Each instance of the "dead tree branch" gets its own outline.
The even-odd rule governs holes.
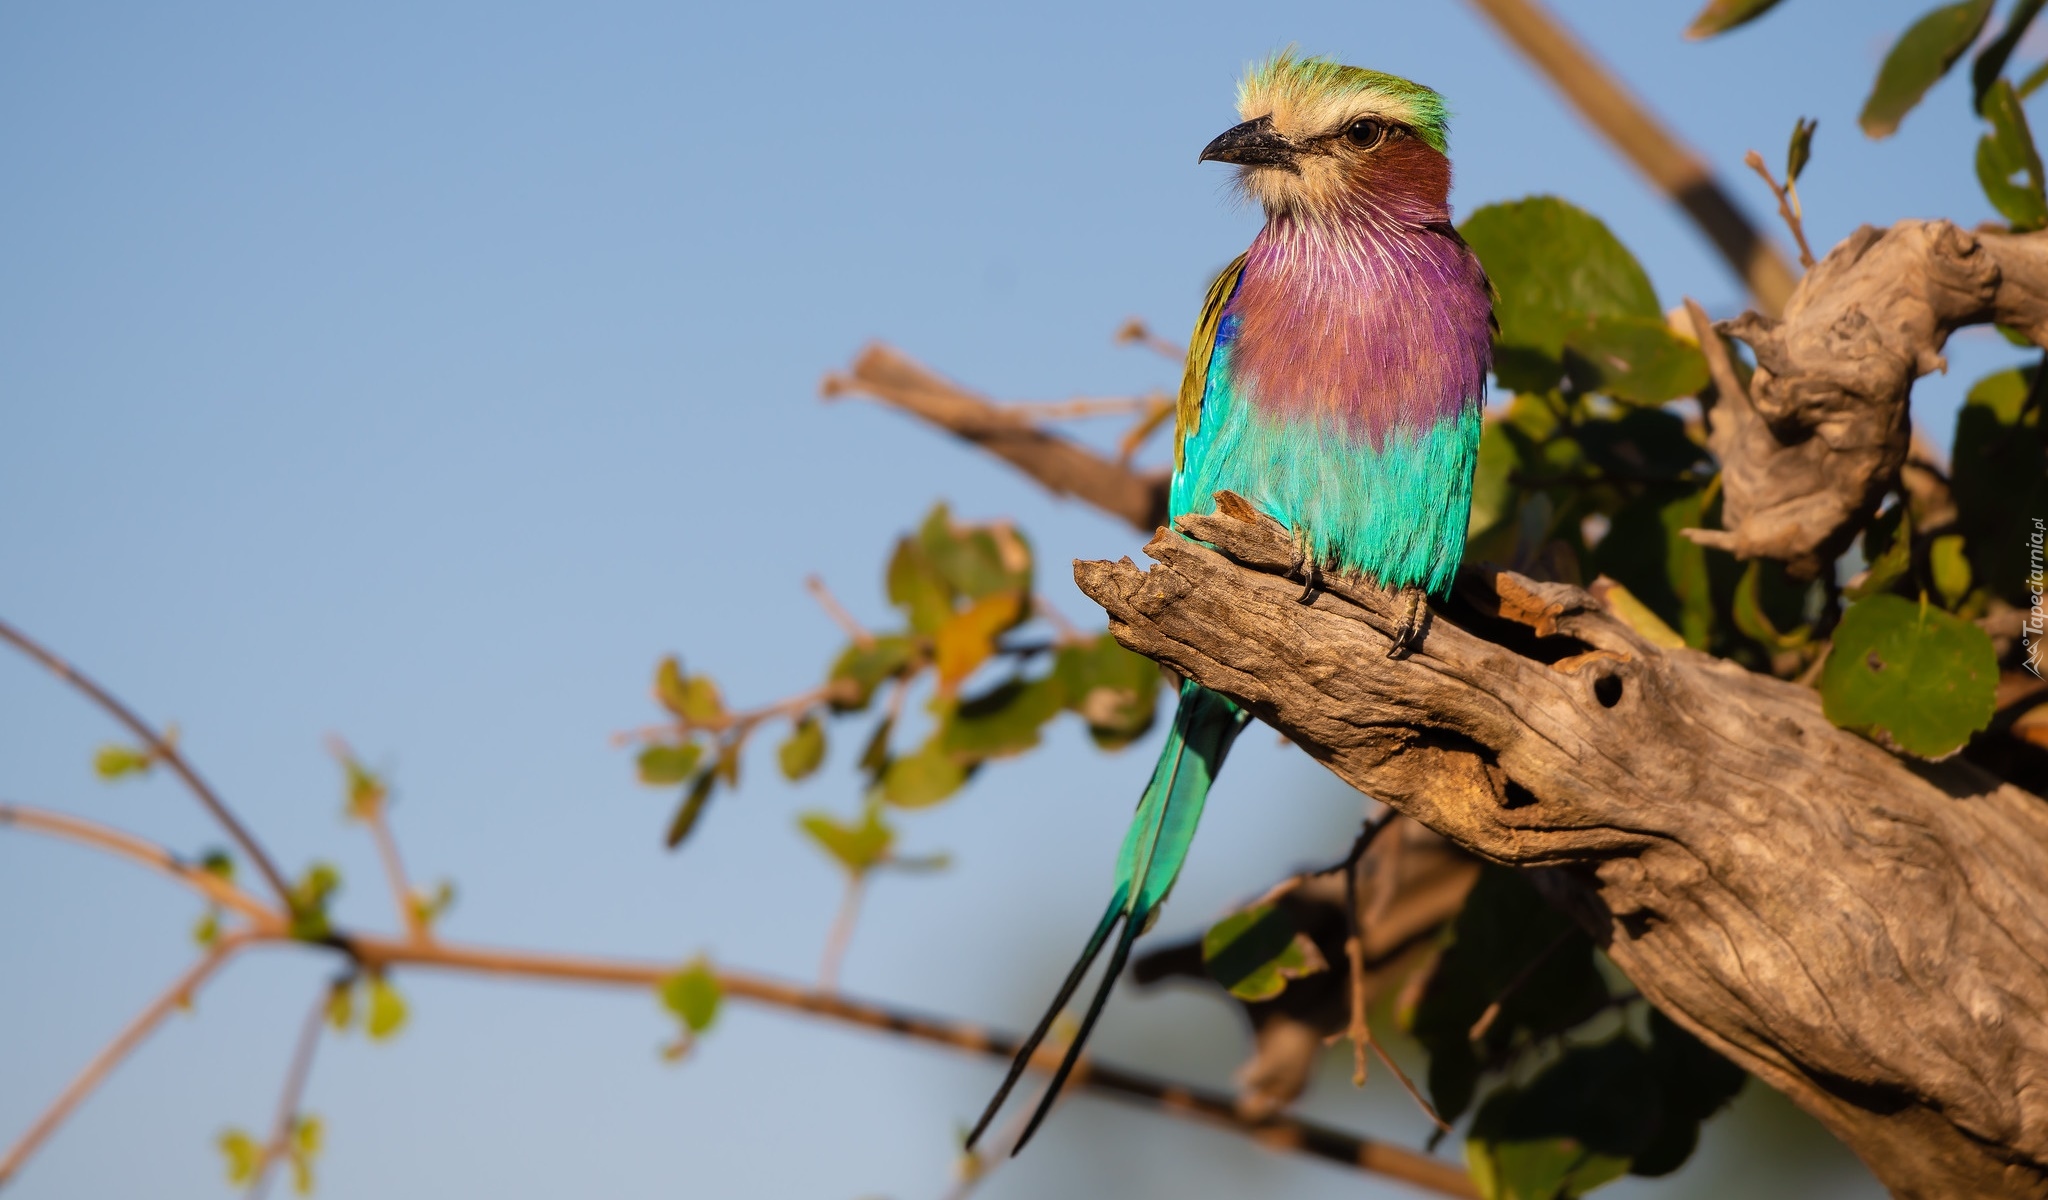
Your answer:
[[[1969,233],[1946,221],[1905,220],[1885,230],[1864,226],[1837,246],[1799,282],[1779,321],[1749,313],[1718,328],[1750,344],[1759,366],[1747,389],[1716,372],[1718,398],[1709,414],[1710,446],[1721,463],[1724,488],[1722,531],[1695,531],[1694,539],[1744,558],[1771,557],[1810,577],[1844,551],[1897,481],[1910,449],[1909,398],[1917,377],[1947,367],[1942,350],[1950,333],[1963,326],[1997,322],[2048,345],[2048,234]],[[1711,360],[1718,348],[1703,338]]]
[[[1041,427],[1024,414],[1011,411],[942,378],[890,348],[877,343],[863,351],[846,373],[827,375],[821,390],[829,398],[850,393],[864,393],[932,424],[1007,461],[1057,495],[1073,496],[1145,531],[1165,520],[1167,479],[1164,474],[1141,474]]]
[[[1342,579],[1307,607],[1289,581],[1294,543],[1273,521],[1209,515],[1181,522],[1190,539],[1163,533],[1146,550],[1159,564],[1077,563],[1077,583],[1108,610],[1118,640],[1243,703],[1353,785],[1485,857],[1535,871],[1546,892],[1584,924],[1643,993],[1674,1019],[1814,1113],[1899,1196],[2048,1195],[2048,804],[1961,764],[1913,767],[1826,721],[1813,692],[1699,653],[1654,646],[1583,590],[1498,572],[1467,572],[1456,604],[1431,620],[1422,649],[1404,660],[1386,657],[1401,611],[1397,597]]]
[[[1765,312],[1779,312],[1792,292],[1795,276],[1779,251],[1740,210],[1697,154],[1667,127],[1552,14],[1537,0],[1473,0],[1474,4],[1610,143],[1655,185],[1687,213],[1746,284],[1757,306]]]

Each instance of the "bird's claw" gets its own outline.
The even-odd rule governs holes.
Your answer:
[[[1401,618],[1393,634],[1388,653],[1388,658],[1403,658],[1420,647],[1428,619],[1425,592],[1415,588],[1404,588],[1401,592],[1403,607]]]
[[[1297,604],[1311,605],[1322,590],[1322,573],[1320,563],[1303,548],[1297,547],[1295,559],[1288,576],[1304,583],[1304,590],[1297,600]]]

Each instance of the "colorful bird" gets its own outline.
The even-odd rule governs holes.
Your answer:
[[[1493,325],[1489,285],[1479,262],[1450,223],[1446,107],[1437,92],[1395,76],[1285,52],[1252,67],[1238,89],[1239,124],[1208,143],[1199,159],[1237,165],[1239,186],[1266,212],[1264,229],[1210,287],[1191,343],[1179,397],[1170,514],[1209,512],[1219,489],[1234,491],[1288,527],[1298,541],[1310,601],[1322,569],[1360,576],[1409,595],[1407,614],[1391,653],[1405,653],[1419,636],[1424,596],[1446,593],[1463,553]],[[967,1141],[974,1146],[1119,922],[1123,928],[1080,1027],[1016,1148],[1035,1133],[1070,1073],[1137,936],[1150,926],[1182,866],[1211,784],[1248,714],[1225,696],[1184,682],[1174,723],[1122,846],[1109,908]]]

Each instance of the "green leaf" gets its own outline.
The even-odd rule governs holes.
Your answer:
[[[329,988],[325,1018],[329,1026],[337,1032],[346,1032],[353,1023],[355,1015],[354,988],[346,983]]]
[[[2048,83],[2048,61],[2044,61],[2029,72],[2017,86],[2017,93],[2020,99],[2025,100],[2044,85]]]
[[[690,835],[712,793],[719,777],[715,769],[701,769],[691,783],[665,834],[664,843],[667,849],[674,850]]]
[[[1973,733],[1987,726],[1993,714],[1998,669],[1992,641],[1983,630],[1926,602],[1885,594],[1860,599],[1843,615],[1819,683],[1825,714],[1833,723],[1920,758],[1941,759],[1960,749]]]
[[[1694,19],[1685,32],[1686,38],[1696,40],[1715,36],[1758,18],[1777,4],[1779,0],[1711,0]]]
[[[227,1180],[232,1186],[241,1186],[252,1180],[262,1159],[262,1148],[255,1138],[240,1128],[230,1128],[219,1134],[216,1143],[225,1161]]]
[[[1627,316],[1596,316],[1566,333],[1563,346],[1566,370],[1579,390],[1601,393],[1631,404],[1658,405],[1699,392],[1709,383],[1705,357],[1697,345],[1675,335],[1661,317]]]
[[[229,852],[224,849],[215,847],[204,852],[196,862],[200,869],[221,879],[232,881],[235,875],[234,861]]]
[[[1972,66],[1973,103],[1978,113],[1984,111],[1987,94],[2002,73],[2012,53],[2043,6],[2044,0],[2018,0],[1999,35],[1978,54]]]
[[[873,780],[879,780],[882,773],[893,759],[890,744],[895,718],[891,714],[878,721],[864,747],[857,766]]]
[[[1746,1083],[1748,1075],[1655,1009],[1650,1010],[1648,1021],[1650,1034],[1649,1061],[1651,1073],[1661,1091],[1660,1120],[1655,1134],[1635,1153],[1630,1169],[1633,1174],[1652,1176],[1667,1174],[1683,1165],[1697,1144],[1699,1124],[1730,1102]]]
[[[154,766],[155,756],[147,750],[118,744],[106,744],[97,751],[94,758],[94,769],[99,778],[106,781],[112,781],[131,775],[145,774]]]
[[[1150,660],[1121,646],[1106,632],[1091,641],[1065,644],[1058,651],[1054,668],[1066,706],[1084,719],[1096,744],[1107,749],[1121,748],[1145,734],[1155,717],[1157,697],[1162,681],[1157,665]]]
[[[451,908],[455,897],[455,888],[450,880],[440,880],[431,894],[423,894],[415,891],[410,898],[415,913],[421,924],[429,927]]]
[[[890,601],[904,613],[914,631],[928,635],[934,633],[952,616],[954,609],[953,591],[926,554],[917,537],[905,537],[899,541],[887,569],[887,588]]]
[[[1736,628],[1745,635],[1774,651],[1794,650],[1804,646],[1809,640],[1810,630],[1802,626],[1788,634],[1781,633],[1767,611],[1763,597],[1764,559],[1749,562],[1734,594],[1731,614]]]
[[[847,647],[833,665],[829,677],[831,681],[847,681],[853,685],[851,695],[833,697],[832,704],[835,711],[846,712],[865,708],[871,700],[874,692],[885,680],[901,675],[911,667],[916,653],[916,644],[909,638],[897,635],[875,637],[866,646],[856,642]]]
[[[1487,1200],[1557,1200],[1579,1196],[1628,1172],[1632,1157],[1652,1141],[1661,1119],[1662,1098],[1645,1051],[1627,1036],[1619,1036],[1596,1046],[1576,1046],[1524,1086],[1502,1088],[1490,1095],[1475,1117],[1465,1149],[1475,1182]]]
[[[1204,965],[1211,978],[1242,1000],[1252,1002],[1269,1000],[1283,993],[1288,981],[1328,969],[1328,964],[1316,946],[1283,909],[1271,904],[1260,904],[1238,911],[1211,926],[1203,935],[1201,946]]]
[[[977,761],[1022,753],[1038,745],[1041,728],[1062,710],[1067,696],[1060,676],[1056,671],[1034,682],[1012,678],[982,694],[961,700],[943,720],[940,737],[946,751]]]
[[[918,534],[920,548],[937,573],[953,591],[972,600],[1005,591],[1028,595],[1031,589],[1032,555],[1027,541],[1007,522],[962,527],[954,525],[945,504],[938,504],[929,513]]]
[[[1958,512],[1956,527],[1965,537],[1974,583],[2022,610],[2031,608],[2030,552],[2040,527],[2034,521],[2048,516],[2048,441],[2043,441],[2043,404],[2030,395],[2037,381],[2035,369],[1998,371],[1974,384],[1958,414],[1953,439],[1951,485]]]
[[[2008,220],[2015,231],[2024,232],[2048,227],[2048,193],[2044,193],[2043,165],[2018,96],[2009,81],[2001,79],[1990,87],[1982,110],[1993,128],[1979,140],[1975,161],[1979,182],[1991,204]]]
[[[1802,118],[1795,119],[1795,126],[1788,144],[1786,167],[1786,187],[1793,187],[1810,160],[1812,139],[1817,126],[1817,119]]]
[[[1486,556],[1475,554],[1472,546],[1490,531],[1512,522],[1517,506],[1517,491],[1512,478],[1518,459],[1516,448],[1507,431],[1505,422],[1489,414],[1484,420],[1477,457],[1468,525],[1468,546],[1466,558],[1470,561],[1487,561]]]
[[[944,746],[941,735],[936,734],[914,753],[892,760],[882,772],[880,786],[882,797],[890,803],[902,808],[920,808],[936,804],[957,792],[966,782],[969,772]]]
[[[323,1144],[323,1124],[317,1116],[307,1114],[299,1117],[292,1131],[288,1154],[293,1173],[293,1187],[296,1194],[303,1196],[312,1194],[314,1187],[313,1168]]]
[[[1964,0],[1929,11],[1904,32],[1888,53],[1859,118],[1860,127],[1872,138],[1885,138],[1895,132],[1904,117],[1977,38],[1993,9],[1993,0]]]
[[[368,1008],[364,1028],[372,1040],[383,1040],[395,1035],[405,1022],[407,1015],[407,1007],[402,997],[383,976],[374,974],[368,980]]]
[[[1861,582],[1844,590],[1844,595],[1853,602],[1884,592],[1909,575],[1912,565],[1912,534],[1910,514],[1902,503],[1878,516],[1864,531],[1863,548],[1868,567]]]
[[[1662,316],[1653,287],[1637,261],[1596,217],[1554,196],[1481,207],[1459,229],[1480,258],[1498,294],[1494,312],[1500,323],[1495,350],[1495,376],[1501,386],[1520,392],[1548,392],[1557,386],[1564,373],[1561,357],[1567,334],[1592,317],[1639,317],[1655,321]]]
[[[1705,509],[1702,490],[1689,484],[1652,485],[1613,516],[1610,530],[1591,554],[1595,569],[1621,583],[1631,594],[1683,637],[1686,644],[1696,649],[1706,649],[1715,627],[1715,609],[1706,551],[1680,534],[1681,529],[1702,526]]]
[[[361,821],[371,819],[389,798],[388,785],[353,756],[344,751],[340,756],[345,775],[345,814],[349,819]]]
[[[658,985],[658,996],[663,1006],[678,1019],[691,1035],[707,1031],[715,1021],[722,997],[722,988],[707,959],[699,956],[683,966],[679,971],[664,978]]]
[[[203,948],[211,948],[220,936],[220,913],[218,908],[209,907],[195,923],[192,933],[195,943]]]
[[[696,768],[702,754],[702,747],[696,741],[677,744],[654,744],[643,748],[637,759],[639,778],[643,784],[658,786],[674,785],[687,779]]]
[[[1972,585],[1972,572],[1962,535],[1948,534],[1933,539],[1929,546],[1929,564],[1933,581],[1946,606],[1955,609],[1969,593]]]
[[[660,661],[657,667],[654,684],[654,692],[658,702],[676,716],[683,716],[687,701],[687,691],[679,660],[676,655],[669,655]]]
[[[1467,898],[1412,1016],[1411,1031],[1430,1053],[1429,1085],[1438,1113],[1453,1121],[1471,1105],[1483,1061],[1500,1056],[1521,1039],[1564,1032],[1600,1010],[1609,995],[1594,963],[1591,938],[1542,898],[1520,873],[1503,868],[1485,867]],[[1498,1001],[1500,1009],[1476,1042],[1470,1034],[1483,1013]]]
[[[877,807],[871,804],[865,808],[860,824],[843,824],[829,813],[821,811],[807,812],[798,818],[802,830],[830,856],[852,875],[860,877],[889,858],[896,833],[883,820]]]
[[[290,933],[295,938],[308,941],[326,940],[331,931],[327,910],[331,897],[341,886],[341,877],[337,869],[325,862],[313,863],[290,890]]]
[[[815,715],[807,715],[796,723],[790,735],[778,749],[778,763],[785,778],[794,781],[802,780],[815,772],[823,762],[827,747],[823,725]]]

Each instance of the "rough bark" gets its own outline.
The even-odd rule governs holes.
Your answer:
[[[1827,722],[1812,691],[1691,651],[1658,648],[1580,589],[1499,572],[1467,572],[1454,605],[1432,618],[1419,651],[1398,660],[1387,656],[1401,601],[1370,586],[1338,579],[1308,606],[1291,580],[1292,540],[1267,518],[1214,515],[1183,519],[1189,539],[1162,532],[1146,549],[1159,565],[1078,562],[1076,582],[1108,611],[1117,639],[1242,702],[1354,786],[1486,858],[1534,870],[1546,892],[1592,931],[1631,980],[1668,1015],[1814,1113],[1900,1197],[2048,1196],[2048,806],[1963,764],[1912,766]]]
[[[2048,344],[2048,236],[1967,232],[1946,221],[1905,220],[1885,230],[1864,226],[1838,245],[1798,283],[1780,321],[1749,312],[1719,328],[1751,345],[1758,367],[1746,390],[1722,362],[1714,364],[1719,398],[1709,415],[1710,447],[1721,463],[1724,492],[1722,531],[1695,531],[1696,540],[1746,557],[1774,557],[1808,578],[1844,551],[1898,480],[1910,448],[1909,396],[1915,378],[1947,367],[1940,351],[1955,328],[1994,321]]]

